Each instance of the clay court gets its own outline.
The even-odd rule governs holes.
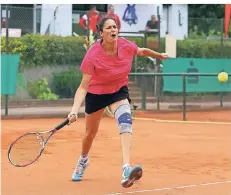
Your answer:
[[[132,154],[132,165],[139,164],[143,166],[144,173],[142,179],[130,188],[126,189],[122,188],[120,184],[121,178],[121,155],[120,142],[117,125],[114,119],[109,117],[103,117],[100,127],[91,152],[91,163],[82,182],[71,182],[71,176],[80,153],[81,145],[81,139],[84,134],[85,129],[84,118],[79,118],[77,122],[64,128],[55,134],[48,144],[44,154],[36,163],[24,168],[15,168],[8,162],[7,155],[7,150],[10,144],[15,138],[23,133],[31,131],[41,131],[48,130],[63,121],[63,118],[45,119],[34,119],[2,120],[2,195],[113,195],[131,194],[150,195],[228,195],[231,191],[231,160],[230,143],[231,132],[230,128],[231,124],[231,111],[218,111],[214,112],[193,112],[187,114],[187,119],[200,122],[178,122],[174,120],[181,120],[181,113],[159,114],[137,112],[137,117],[150,118],[159,120],[134,120]]]

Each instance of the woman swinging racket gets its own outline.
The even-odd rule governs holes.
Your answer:
[[[130,100],[128,90],[128,76],[131,69],[133,58],[135,55],[142,56],[149,56],[155,58],[159,58],[163,60],[167,59],[167,54],[163,53],[161,54],[147,48],[139,48],[136,44],[118,36],[118,29],[116,25],[116,21],[112,18],[106,17],[101,20],[97,26],[98,31],[101,37],[101,40],[97,41],[90,47],[85,56],[80,67],[83,74],[82,81],[75,94],[73,106],[69,115],[68,116],[70,123],[76,121],[80,107],[85,98],[86,126],[86,132],[82,144],[82,151],[75,169],[72,176],[72,181],[81,181],[86,169],[89,164],[89,152],[98,129],[102,115],[104,111],[105,107],[109,106],[113,113],[118,124],[121,141],[123,166],[122,164],[122,186],[126,188],[132,186],[135,180],[139,180],[142,176],[142,167],[138,165],[132,167],[130,164],[130,150],[132,139],[132,123],[131,112],[129,104]]]

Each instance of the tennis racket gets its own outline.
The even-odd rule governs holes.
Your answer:
[[[54,128],[50,130],[41,132],[32,132],[26,133],[19,137],[14,141],[11,144],[8,151],[8,158],[11,164],[15,166],[16,167],[25,167],[37,161],[42,154],[49,140],[54,134],[56,132],[65,126],[70,122],[67,118],[65,121],[64,121]]]

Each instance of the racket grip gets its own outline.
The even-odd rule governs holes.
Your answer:
[[[69,123],[69,119],[66,119],[66,120],[54,128],[57,130],[58,130],[65,126]]]

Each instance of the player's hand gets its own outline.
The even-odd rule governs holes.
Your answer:
[[[161,53],[160,56],[161,61],[162,60],[166,60],[168,58],[168,54],[166,53]]]
[[[76,112],[71,112],[68,114],[69,124],[69,125],[77,120],[78,116],[78,113]]]

